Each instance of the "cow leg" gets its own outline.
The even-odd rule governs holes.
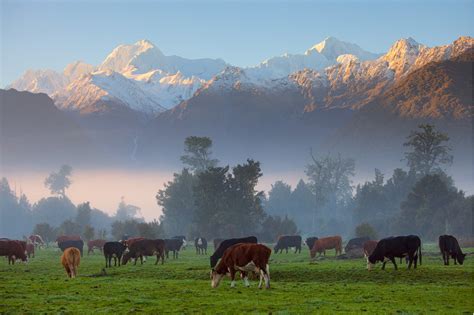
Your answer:
[[[106,255],[105,259],[106,265],[106,269],[108,266],[108,258]]]
[[[249,287],[249,283],[248,279],[247,272],[241,271],[241,278],[243,279],[244,283],[245,286],[248,287]]]
[[[452,256],[454,263],[454,265],[457,265],[457,260],[455,256]]]
[[[408,255],[408,269],[411,269],[411,267],[413,260],[413,255]]]
[[[236,273],[234,269],[235,268],[229,268],[229,270],[231,278],[231,288],[234,288],[235,286],[235,273]]]
[[[418,256],[416,253],[414,256],[414,269],[418,268],[417,267]]]
[[[394,257],[391,257],[390,259],[393,264],[395,268],[396,271],[398,268]]]
[[[256,270],[256,271],[259,275],[260,276],[259,279],[259,283],[258,288],[261,289],[262,287],[263,278],[263,274],[261,270],[260,271],[258,267]]]

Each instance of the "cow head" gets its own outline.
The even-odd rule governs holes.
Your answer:
[[[221,274],[214,270],[212,270],[211,273],[211,286],[212,288],[216,288],[218,287],[220,282],[224,276],[224,274]]]
[[[465,261],[466,254],[459,253],[457,256],[457,260],[461,266],[462,264],[463,266],[464,259]]]
[[[123,255],[122,260],[122,265],[126,265],[129,260],[130,260],[131,256],[129,252],[127,252]]]
[[[375,263],[371,263],[369,259],[369,257],[367,257],[367,270],[370,271],[374,269],[375,265]]]

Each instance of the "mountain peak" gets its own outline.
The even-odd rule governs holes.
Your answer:
[[[322,41],[315,45],[305,52],[306,55],[310,55],[316,53],[322,54],[329,60],[335,62],[339,56],[344,55],[352,55],[356,56],[359,60],[368,60],[375,59],[379,56],[377,54],[371,53],[364,50],[359,46],[355,44],[342,41],[332,36],[328,36]]]

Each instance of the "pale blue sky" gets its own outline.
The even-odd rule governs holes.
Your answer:
[[[331,35],[343,40],[359,44],[364,49],[375,52],[384,52],[397,39],[410,36],[428,46],[448,44],[461,35],[474,36],[474,1],[261,1],[69,1],[42,1],[0,0],[1,36],[0,86],[5,86],[28,69],[49,68],[61,71],[66,64],[76,60],[81,60],[93,64],[99,64],[115,46],[124,43],[132,43],[140,39],[150,39],[167,55],[173,54],[191,58],[207,57],[221,58],[229,63],[240,66],[254,65],[269,57],[286,53],[301,53],[314,44]]]

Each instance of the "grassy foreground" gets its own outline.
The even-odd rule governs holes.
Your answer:
[[[457,313],[474,313],[474,256],[467,256],[464,266],[443,266],[441,257],[434,246],[424,245],[423,265],[418,270],[407,270],[404,264],[396,272],[389,263],[385,271],[380,270],[380,263],[375,271],[367,272],[364,259],[338,260],[333,258],[334,253],[330,252],[328,258],[309,264],[309,253],[306,248],[301,254],[272,254],[270,265],[272,289],[268,290],[258,290],[256,280],[251,280],[251,288],[245,288],[241,280],[233,290],[229,286],[230,282],[227,277],[218,289],[211,289],[209,277],[209,256],[197,256],[191,247],[182,252],[179,260],[168,259],[163,265],[154,266],[154,258],[150,258],[142,267],[138,264],[108,268],[106,275],[99,275],[105,265],[104,258],[98,253],[82,258],[78,279],[69,280],[59,261],[60,253],[58,249],[50,248],[38,251],[36,256],[26,265],[20,263],[10,267],[6,259],[0,259],[0,313],[100,313],[238,313],[332,313],[336,312],[353,313],[367,312],[376,313]]]

